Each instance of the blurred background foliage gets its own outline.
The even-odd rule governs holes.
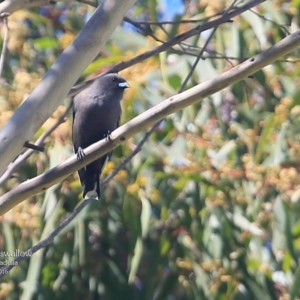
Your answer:
[[[201,102],[167,117],[151,136],[142,149],[132,160],[103,190],[101,201],[92,203],[58,235],[54,242],[11,270],[0,283],[0,299],[218,299],[300,299],[300,218],[299,154],[300,150],[299,54],[299,49],[273,64]],[[0,128],[5,123],[19,105],[31,92],[62,50],[70,44],[95,9],[91,6],[74,2],[18,11],[9,16],[9,43],[0,89]],[[125,22],[114,32],[106,46],[91,65],[87,68],[78,82],[94,77],[118,62],[125,61],[160,44],[159,40],[165,41],[215,17],[230,5],[231,1],[212,0],[206,1],[144,0],[137,3],[128,14],[129,18],[139,24]],[[291,32],[299,28],[300,1],[266,1],[218,28],[188,83],[188,88],[224,72],[240,62],[279,41]],[[132,87],[127,90],[123,103],[123,123],[179,91],[208,35],[206,31],[160,54],[121,72]],[[76,173],[62,182],[20,204],[0,218],[0,250],[10,252],[27,250],[54,230],[82,199],[82,190]],[[45,140],[45,153],[34,153],[1,187],[2,194],[24,181],[48,170],[72,155],[71,130],[72,121],[70,117]],[[112,159],[105,168],[104,175],[110,174],[137,145],[146,132],[142,132],[114,150]],[[50,127],[66,109],[71,99],[67,99],[36,134],[35,140]],[[184,23],[156,24],[152,22],[173,20],[201,20],[196,23]],[[5,28],[2,23],[0,45],[2,49]],[[0,262],[13,258],[1,257]]]

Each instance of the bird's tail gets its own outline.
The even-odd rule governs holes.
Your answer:
[[[85,199],[90,198],[96,198],[100,199],[100,176],[104,167],[106,163],[109,159],[112,153],[111,151],[110,153],[106,154],[96,161],[86,166],[85,172],[85,176],[83,176],[85,185],[84,191],[83,195]]]
[[[84,191],[83,195],[84,199],[93,198],[98,199],[96,200],[100,199],[100,182],[98,172],[94,172],[90,173],[91,172],[86,172],[85,183]]]

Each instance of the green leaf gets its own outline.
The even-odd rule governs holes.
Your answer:
[[[58,40],[54,38],[50,37],[44,37],[40,38],[34,39],[34,43],[35,47],[41,50],[47,50],[51,49],[54,50],[58,48],[59,46]]]
[[[265,125],[261,134],[259,142],[256,150],[255,159],[256,162],[259,163],[261,162],[263,155],[265,149],[270,146],[269,141],[269,140],[271,136],[270,134],[273,132],[275,123],[275,115],[271,114],[265,121]]]
[[[294,281],[290,289],[290,300],[292,300],[299,299],[300,293],[299,294],[300,290],[300,268],[298,267],[295,272],[294,275]]]
[[[141,223],[142,237],[143,239],[147,237],[149,229],[149,225],[151,214],[151,205],[148,199],[140,192],[141,193],[139,193],[142,204],[141,219]]]
[[[136,272],[137,274],[138,269],[141,259],[143,251],[143,242],[141,237],[137,238],[136,243],[134,250],[133,255],[130,266],[130,271],[128,281],[129,284],[133,284],[135,280]]]

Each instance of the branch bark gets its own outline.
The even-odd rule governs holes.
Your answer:
[[[0,215],[4,213],[22,201],[33,195],[41,192],[53,185],[59,182],[82,167],[108,152],[112,149],[142,130],[169,115],[177,111],[195,103],[219,91],[232,84],[252,75],[257,71],[283,56],[287,54],[300,45],[300,29],[273,46],[226,72],[202,83],[186,91],[171,97],[141,114],[117,129],[111,135],[111,141],[102,140],[92,145],[84,150],[86,155],[82,161],[78,161],[75,154],[63,163],[51,169],[47,172],[23,183],[0,198]]]
[[[0,13],[5,13],[3,12],[10,13],[10,14],[20,9],[33,7],[49,5],[53,4],[53,0],[6,0],[1,3],[0,4]],[[74,0],[61,0],[58,2],[74,2]]]
[[[20,152],[25,141],[31,140],[33,135],[66,97],[71,87],[79,77],[88,64],[93,60],[105,44],[109,37],[122,20],[125,14],[128,10],[135,2],[135,0],[125,0],[121,1],[113,0],[105,0],[100,7],[98,7],[83,29],[78,35],[71,45],[61,54],[53,65],[46,74],[40,83],[7,123],[0,132],[0,151],[1,155],[0,166],[0,175],[2,175],[8,165]]]

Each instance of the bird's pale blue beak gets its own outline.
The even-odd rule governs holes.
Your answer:
[[[124,88],[128,88],[131,86],[127,83],[129,82],[124,81],[126,82],[123,82],[119,83],[119,87]]]

